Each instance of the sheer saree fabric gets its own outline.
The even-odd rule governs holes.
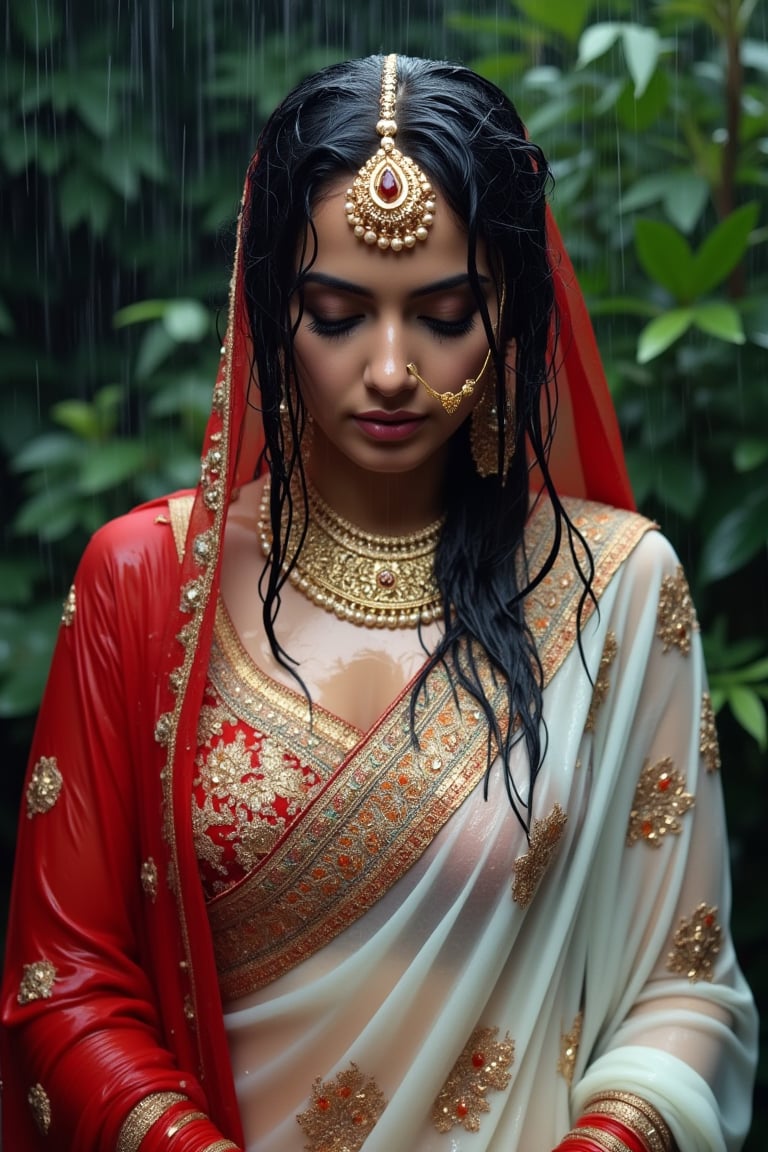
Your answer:
[[[173,1137],[172,1152],[203,1152],[224,1137],[244,1146],[241,1112],[249,1131],[249,1149],[303,1147],[312,1137],[312,1082],[345,1074],[353,1061],[387,1102],[364,1147],[546,1149],[560,1137],[585,1096],[601,1087],[630,1087],[658,1105],[686,1149],[735,1151],[746,1121],[752,1020],[726,931],[728,903],[716,776],[702,770],[697,729],[703,676],[698,651],[683,666],[679,653],[659,653],[654,624],[663,572],[672,564],[656,533],[603,565],[606,589],[585,633],[585,656],[596,680],[610,626],[619,644],[612,693],[586,733],[592,688],[580,665],[572,619],[564,619],[555,640],[562,657],[545,692],[550,744],[536,804],[542,819],[558,805],[569,818],[541,886],[525,907],[512,894],[519,876],[536,876],[495,771],[486,804],[478,786],[446,821],[424,853],[356,925],[245,1003],[228,1003],[225,1030],[214,944],[194,848],[190,810],[198,718],[206,680],[219,587],[222,534],[229,502],[254,470],[261,444],[258,409],[249,406],[250,358],[238,243],[226,341],[180,563],[164,500],[102,528],[87,549],[68,599],[32,749],[22,809],[3,994],[3,1133],[7,1149],[131,1150],[122,1127],[130,1111],[154,1092],[178,1092],[211,1117]],[[562,493],[632,506],[613,414],[578,287],[553,229],[553,264],[562,319],[559,347],[560,410],[551,462]],[[475,1029],[488,1026],[499,1049],[509,1085],[491,1092],[476,1135],[462,1123],[438,1135],[431,1111]],[[696,805],[658,848],[625,844],[630,810],[644,762],[673,756]],[[722,935],[711,982],[672,974],[664,966],[676,917],[689,916],[702,904],[716,908]],[[141,1144],[141,1152],[168,1148],[159,1124]],[[311,1114],[301,1130],[289,1110]],[[711,1068],[696,1066],[712,1050]]]

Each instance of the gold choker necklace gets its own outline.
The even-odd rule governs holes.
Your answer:
[[[341,517],[324,502],[313,488],[309,487],[309,517],[307,533],[289,578],[296,588],[317,605],[345,620],[368,627],[405,628],[430,623],[442,617],[442,598],[434,576],[434,557],[443,523],[442,517],[419,532],[404,536],[383,536],[366,533]],[[270,485],[268,480],[263,489],[259,521],[260,543],[265,556],[269,554],[272,544],[269,516]],[[294,551],[299,538],[300,524],[291,530],[289,551]]]

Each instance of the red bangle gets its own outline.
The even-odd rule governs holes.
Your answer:
[[[576,1122],[576,1128],[589,1127],[603,1130],[613,1134],[625,1144],[629,1152],[648,1152],[646,1144],[638,1134],[628,1126],[612,1117],[602,1113],[585,1113]]]

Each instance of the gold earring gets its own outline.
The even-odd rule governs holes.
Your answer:
[[[478,475],[483,478],[498,475],[498,449],[499,423],[494,386],[488,384],[472,412],[470,420],[470,449]],[[514,406],[510,397],[507,393],[505,404],[505,424],[503,450],[503,465],[502,484],[505,481],[515,449]]]

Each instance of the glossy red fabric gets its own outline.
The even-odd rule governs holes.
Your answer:
[[[249,405],[250,353],[238,246],[231,290],[228,333],[203,450],[203,479],[195,494],[183,561],[177,558],[165,500],[143,507],[106,526],[91,540],[75,578],[77,608],[73,622],[61,628],[30,757],[30,777],[41,758],[55,758],[62,780],[61,794],[51,810],[31,816],[22,808],[2,1001],[3,1135],[7,1152],[114,1150],[122,1123],[133,1105],[153,1091],[181,1091],[211,1117],[212,1125],[191,1125],[179,1149],[202,1152],[217,1134],[242,1141],[204,897],[195,858],[190,811],[197,721],[205,683],[220,571],[220,549],[227,507],[239,484],[251,478],[263,442],[258,411]],[[633,507],[615,420],[584,302],[554,224],[550,232],[560,324],[557,348],[559,403],[551,465],[561,492]],[[56,967],[51,997],[18,1002],[25,967],[42,959]],[[50,1126],[44,1136],[37,1127],[28,1101],[31,1088],[50,1102]],[[160,1125],[141,1152],[163,1148]]]

